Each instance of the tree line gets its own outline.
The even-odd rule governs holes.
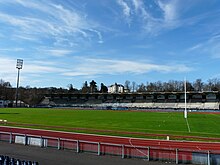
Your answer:
[[[19,99],[30,105],[34,105],[38,104],[45,94],[55,94],[86,93],[107,93],[108,91],[108,87],[103,83],[100,84],[100,87],[98,86],[96,81],[94,79],[90,82],[85,81],[80,89],[74,88],[74,85],[72,84],[67,85],[67,88],[59,87],[61,88],[54,87],[40,88],[27,86],[25,87],[19,87]],[[184,90],[184,81],[170,80],[167,82],[158,81],[156,82],[149,82],[137,84],[135,81],[130,81],[126,80],[124,84],[124,89],[125,87],[126,91],[135,93],[136,92],[142,93],[147,92],[183,92]],[[196,79],[194,82],[190,82],[188,80],[186,84],[187,90],[188,91],[194,91],[198,92],[201,91],[220,91],[220,79],[216,78],[212,78],[214,79],[210,79],[206,82],[204,82],[200,79]],[[15,100],[15,91],[16,89],[12,86],[10,82],[5,81],[2,79],[0,79],[0,100]]]
[[[184,90],[184,81],[170,80],[167,82],[158,81],[156,82],[147,82],[145,85],[144,83],[138,84],[135,82],[126,81],[124,87],[125,85],[125,88],[130,90],[132,92],[183,92]],[[197,92],[202,91],[220,91],[220,79],[216,78],[212,78],[214,79],[210,79],[206,82],[203,82],[202,79],[197,79],[193,82],[186,81],[186,90],[189,91],[193,91]]]

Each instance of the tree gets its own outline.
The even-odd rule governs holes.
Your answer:
[[[183,88],[182,87],[183,85],[181,81],[175,81],[175,88],[177,92],[181,92]]]
[[[97,84],[93,79],[90,83],[90,92],[93,93],[97,91],[97,85],[95,84]]]
[[[203,84],[204,84],[201,79],[196,79],[196,80],[193,84],[193,89],[194,87],[195,91],[202,91],[203,89]]]
[[[69,91],[73,91],[74,89],[72,84],[69,84],[68,87]]]
[[[213,78],[208,80],[209,90],[212,91],[219,91],[220,89],[220,80],[217,78]]]
[[[130,81],[126,80],[124,86],[125,89],[129,91],[131,91],[131,88]]]
[[[132,92],[135,92],[137,90],[137,86],[136,82],[133,81],[132,84]]]
[[[146,85],[145,87],[144,83],[142,83],[138,86],[137,91],[138,92],[146,92]]]
[[[108,91],[107,85],[106,87],[103,83],[101,83],[101,87],[100,92],[103,93],[107,93]]]
[[[85,83],[83,85],[82,89],[82,93],[89,93],[89,89],[87,81],[85,81]]]
[[[189,91],[194,91],[194,89],[191,83],[187,81],[186,84],[186,90]],[[184,86],[183,85],[183,87],[184,87]]]
[[[159,92],[166,90],[167,88],[168,83],[164,82],[166,83],[162,83],[161,81],[157,81],[156,83],[155,81],[155,90]]]
[[[7,100],[11,98],[14,98],[14,93],[10,90],[12,87],[10,83],[11,82],[7,82],[2,79],[0,79],[0,99],[6,99]]]
[[[148,83],[150,82],[147,82],[146,88],[148,92],[152,92],[155,91],[155,86],[152,82]]]
[[[169,82],[167,84],[167,88],[164,90],[170,92],[176,91],[175,81],[173,80],[169,80]]]

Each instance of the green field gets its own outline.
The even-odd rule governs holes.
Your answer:
[[[85,110],[46,109],[44,108],[0,108],[0,119],[8,121],[7,125],[19,126],[23,123],[28,124],[22,127],[32,127],[39,128],[60,130],[69,131],[76,131],[76,128],[86,128],[85,130],[79,129],[78,132],[84,132],[104,134],[119,134],[114,132],[126,131],[129,132],[152,133],[166,134],[175,135],[188,135],[208,137],[220,137],[220,114],[208,114],[188,113],[188,121],[191,133],[189,131],[187,125],[182,112],[152,112],[130,111]],[[108,132],[105,130],[112,130],[112,132]],[[55,126],[61,126],[59,128]],[[35,124],[34,126],[30,124]]]

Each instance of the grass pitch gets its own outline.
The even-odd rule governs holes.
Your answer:
[[[186,121],[183,116],[183,112],[153,112],[131,111],[120,111],[98,110],[81,110],[59,109],[33,108],[0,108],[0,119],[8,121],[7,125],[11,125],[16,126],[20,124],[28,124],[24,127],[45,128],[49,125],[52,129],[59,130],[70,131],[79,128],[84,128],[78,132],[93,133],[92,129],[101,130],[97,133],[102,133],[106,131],[106,130],[117,131],[137,132],[142,133],[156,133],[160,134],[181,135],[188,135],[208,137],[220,137],[220,114],[188,113],[188,121],[190,129],[190,133]]]

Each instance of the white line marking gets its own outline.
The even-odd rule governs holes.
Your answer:
[[[102,135],[87,133],[70,132],[62,131],[50,130],[44,129],[28,128],[21,127],[7,126],[0,126],[1,127],[9,128],[13,128],[27,130],[32,130],[41,131],[50,132],[65,133],[75,135],[88,135],[102,137],[109,137],[125,139],[129,139],[132,137],[122,136],[116,136],[106,135]],[[150,140],[159,141],[157,140],[162,141],[168,141],[166,140],[160,139],[156,139],[140,138],[133,138],[131,139],[144,140]],[[175,141],[174,139],[173,141]]]
[[[137,148],[135,148],[137,147],[133,145],[131,141],[132,139],[130,137],[129,141],[130,145],[139,152],[143,154],[144,156],[148,157],[148,155],[142,151]]]
[[[191,132],[190,128],[187,117],[186,119],[187,127],[188,127],[188,131]]]
[[[197,146],[196,149],[197,147],[200,151],[202,149]]]

